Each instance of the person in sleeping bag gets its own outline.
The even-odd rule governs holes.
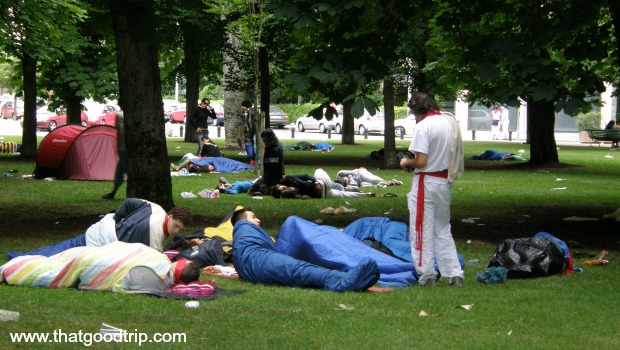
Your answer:
[[[316,288],[339,292],[358,291],[364,291],[376,283],[381,275],[377,264],[373,259],[367,258],[362,259],[358,265],[350,270],[345,272],[324,268],[277,252],[273,239],[260,226],[260,221],[250,207],[236,210],[231,220],[234,226],[233,233],[233,263],[240,278],[249,282],[270,285],[282,285],[294,287]]]
[[[200,273],[200,268],[193,262],[183,259],[173,263],[163,254],[151,248],[139,243],[115,242],[102,247],[75,247],[50,257],[38,256],[21,256],[10,261],[0,267],[0,282],[5,282],[10,285],[52,288],[77,288],[87,290],[94,290],[120,292],[147,293],[159,294],[179,283],[188,283],[198,280]]]
[[[37,255],[50,256],[71,248],[81,246],[102,246],[117,241],[121,241],[129,243],[141,243],[158,251],[163,251],[163,241],[171,235],[175,235],[191,224],[192,216],[191,211],[184,207],[176,207],[167,213],[162,207],[155,203],[140,199],[132,198],[127,198],[121,204],[115,213],[106,215],[98,222],[89,227],[86,232],[66,241],[61,242],[54,245],[43,247],[27,252],[7,252],[9,260],[21,255]]]

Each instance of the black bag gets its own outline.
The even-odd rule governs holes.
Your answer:
[[[508,239],[499,244],[498,248],[492,256],[488,267],[503,267],[509,270],[506,278],[531,278],[549,276],[555,274],[561,273],[568,267],[568,261],[562,249],[556,243],[545,237],[539,236],[528,238]]]

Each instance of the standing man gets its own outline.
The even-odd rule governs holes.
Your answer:
[[[509,132],[510,121],[509,116],[509,111],[506,105],[502,105],[501,108],[501,118],[500,122],[502,139],[504,140],[508,140]]]
[[[438,277],[434,267],[434,260],[436,259],[441,276],[448,278],[451,286],[463,287],[463,271],[459,262],[450,224],[451,189],[454,181],[463,174],[464,160],[462,140],[458,123],[454,117],[442,114],[433,98],[426,93],[414,93],[408,104],[411,112],[415,115],[416,121],[409,150],[415,157],[401,159],[400,166],[407,173],[415,172],[411,191],[408,195],[408,205],[410,212],[410,229],[413,259],[416,271],[420,275],[419,282],[421,286],[436,286]]]
[[[199,106],[193,110],[191,115],[189,119],[190,125],[196,129],[196,138],[198,145],[198,149],[196,154],[200,154],[202,147],[202,137],[208,137],[209,132],[208,129],[209,122],[209,118],[216,119],[217,117],[213,107],[210,104],[210,100],[207,98],[203,98]]]
[[[256,140],[257,122],[256,118],[258,117],[255,112],[252,108],[252,103],[248,100],[244,100],[241,104],[241,109],[245,116],[245,123],[244,127],[245,137],[245,144],[247,156],[248,156],[250,165],[254,166],[255,156],[256,155],[255,148]]]
[[[122,111],[118,111],[115,117],[115,127],[117,131],[117,148],[118,160],[115,172],[114,179],[113,191],[102,196],[102,199],[113,199],[116,193],[124,181],[127,166],[126,157],[125,129],[124,122],[124,115]]]

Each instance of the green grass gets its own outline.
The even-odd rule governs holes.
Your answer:
[[[184,309],[184,302],[136,295],[28,288],[0,285],[0,309],[20,311],[21,321],[3,323],[0,333],[0,348],[33,348],[32,344],[10,343],[9,332],[50,332],[61,329],[65,332],[97,332],[103,322],[134,332],[155,333],[178,332],[187,334],[187,343],[147,344],[142,348],[177,349],[206,347],[220,349],[375,349],[444,348],[477,349],[530,348],[610,349],[620,347],[619,308],[617,303],[618,249],[610,249],[609,266],[584,267],[585,273],[528,280],[511,280],[499,285],[485,285],[475,281],[476,273],[482,272],[501,237],[527,237],[543,229],[558,236],[569,232],[585,245],[577,265],[598,249],[588,248],[599,232],[593,232],[596,223],[585,222],[567,223],[561,219],[570,216],[599,217],[618,208],[617,178],[620,173],[620,154],[607,148],[560,146],[560,161],[576,166],[538,169],[526,167],[516,163],[467,161],[465,175],[454,185],[452,209],[454,233],[459,251],[466,260],[479,259],[482,264],[466,266],[464,289],[448,288],[443,280],[438,288],[429,290],[412,286],[389,293],[338,293],[282,287],[271,287],[218,279],[220,288],[248,290],[246,294],[202,302],[199,309]],[[363,166],[386,179],[397,178],[406,185],[376,190],[378,198],[287,201],[264,197],[261,201],[245,195],[227,196],[217,199],[182,199],[180,192],[214,188],[220,175],[216,174],[172,179],[176,205],[189,206],[197,216],[195,224],[186,233],[218,222],[234,205],[252,206],[268,232],[276,232],[287,216],[298,215],[309,220],[342,227],[359,217],[387,215],[394,220],[408,221],[406,198],[411,177],[397,169],[381,169],[381,164],[367,158],[369,153],[382,147],[379,142],[359,141],[355,146],[335,143],[335,152],[286,152],[286,173],[311,173],[320,166],[333,176],[337,170]],[[6,251],[28,249],[57,242],[80,233],[100,215],[114,209],[124,198],[124,193],[115,201],[101,201],[100,196],[111,188],[111,182],[43,181],[26,180],[14,176],[0,178],[0,263],[4,263]],[[527,146],[517,143],[465,142],[466,159],[487,149],[516,153]],[[0,155],[0,172],[18,168],[18,175],[32,172],[35,163]],[[194,150],[195,144],[172,140],[168,144],[171,161]],[[321,208],[341,206],[358,209],[355,213],[338,216],[319,214]],[[35,348],[78,349],[83,344],[37,344]],[[97,344],[97,349],[138,348],[134,344]],[[229,181],[248,178],[247,174],[224,174]],[[480,225],[463,224],[460,220],[477,216]],[[226,155],[236,159],[238,150],[226,150]],[[380,198],[387,192],[397,193],[397,198]],[[458,307],[465,304],[475,304],[470,312]],[[407,141],[399,141],[399,146],[407,147]],[[342,311],[340,304],[354,309]],[[423,309],[429,316],[419,317]]]

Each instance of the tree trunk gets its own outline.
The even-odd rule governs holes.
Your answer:
[[[389,169],[395,169],[400,167],[399,162],[396,156],[395,143],[395,131],[394,122],[395,118],[394,105],[394,85],[392,80],[389,78],[384,79],[383,86],[384,121],[385,124],[384,129],[384,166]]]
[[[204,39],[198,36],[193,35],[194,31],[189,24],[183,25],[184,47],[185,64],[186,88],[186,120],[184,141],[196,143],[196,130],[188,124],[189,117],[195,108],[197,108],[197,101],[199,100],[200,66],[200,46],[194,41]]]
[[[117,67],[119,86],[119,105],[124,112],[126,129],[127,163],[127,197],[135,197],[152,201],[162,206],[166,211],[174,207],[165,134],[160,77],[157,48],[153,41],[155,37],[155,20],[153,0],[110,0],[117,51]]]
[[[559,163],[556,143],[554,136],[555,114],[554,105],[554,101],[533,101],[528,98],[527,108],[528,128],[530,140],[530,149],[531,157],[528,163],[539,165]]]
[[[223,49],[223,73],[225,121],[225,148],[230,149],[243,149],[244,141],[244,116],[240,108],[245,96],[244,92],[237,88],[237,83],[243,80],[243,75],[241,69],[235,56],[240,47],[239,41],[232,33],[226,33],[226,44],[230,49]]]
[[[343,114],[342,137],[342,143],[351,145],[354,144],[355,139],[354,136],[355,131],[354,128],[354,122],[353,117],[351,114],[351,108],[353,104],[353,99],[343,103]]]
[[[23,128],[22,135],[22,145],[20,151],[20,156],[26,158],[32,158],[36,157],[38,144],[36,134],[36,95],[37,97],[36,72],[37,60],[25,52],[21,62],[22,63],[23,77],[24,103]]]
[[[64,101],[66,109],[67,120],[67,124],[71,124],[80,125],[81,123],[81,104],[83,99],[75,94],[71,94],[73,95],[69,97]]]
[[[265,46],[261,46],[259,49],[259,74],[260,78],[259,82],[260,86],[260,106],[270,106],[270,95],[271,91],[270,86],[270,73],[269,69],[268,48]],[[264,123],[263,124],[264,128],[270,128],[270,123],[269,108],[263,108],[265,115]]]

